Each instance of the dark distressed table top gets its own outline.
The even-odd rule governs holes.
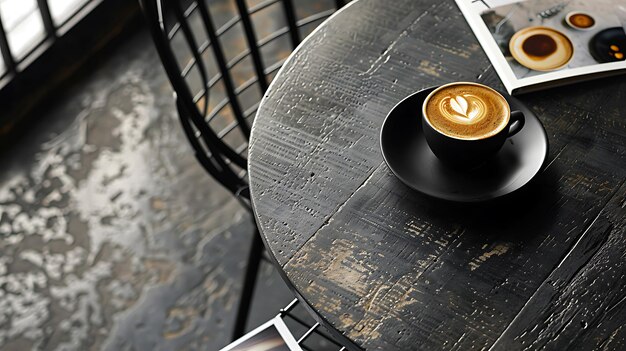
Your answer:
[[[550,151],[546,166],[533,183],[516,195],[494,203],[463,205],[435,201],[410,190],[395,178],[384,163],[379,148],[379,130],[388,111],[404,97],[421,88],[452,81],[478,81],[502,89],[501,82],[453,1],[361,0],[349,5],[307,39],[281,70],[263,100],[253,128],[249,156],[251,192],[260,230],[281,269],[300,295],[330,324],[360,347],[368,350],[567,349],[626,349],[626,94],[624,75],[525,95],[518,97],[538,114],[550,137]]]

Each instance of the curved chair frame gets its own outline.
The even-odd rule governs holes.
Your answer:
[[[246,90],[258,85],[262,97],[269,86],[268,76],[278,71],[284,60],[265,67],[262,59],[261,48],[277,39],[288,35],[293,49],[302,41],[298,28],[328,18],[336,9],[321,12],[300,20],[297,19],[292,0],[263,0],[249,8],[244,0],[234,0],[239,14],[216,29],[209,7],[204,0],[139,0],[155,45],[173,89],[180,122],[199,162],[207,172],[231,192],[250,210],[247,174],[247,159],[243,155],[247,150],[247,144],[250,134],[249,118],[256,113],[259,103],[244,111],[237,97]],[[240,337],[244,332],[260,262],[263,257],[263,243],[258,230],[254,236],[248,258],[246,270],[233,333],[233,339]],[[278,2],[282,5],[287,25],[264,38],[258,40],[250,16]],[[219,37],[238,24],[243,28],[247,49],[228,61]],[[248,57],[251,59],[255,76],[240,86],[235,86],[230,69]],[[182,67],[177,60],[171,41],[180,32],[191,54],[190,60]],[[209,124],[226,106],[230,106],[235,120],[222,130],[216,132]],[[227,96],[209,112],[209,91],[221,79]],[[211,48],[219,73],[214,77],[210,77],[201,55]],[[201,18],[203,34],[208,40],[200,43],[197,34],[189,23],[190,16],[197,13]],[[246,142],[236,148],[222,140],[230,132],[240,132]],[[199,92],[193,92],[186,79],[196,67],[202,86]],[[344,5],[344,0],[334,0],[337,9]]]

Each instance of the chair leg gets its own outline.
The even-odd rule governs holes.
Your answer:
[[[256,228],[254,235],[248,258],[247,264],[241,296],[239,301],[232,339],[233,341],[244,335],[246,324],[248,318],[257,277],[264,247],[260,234]]]

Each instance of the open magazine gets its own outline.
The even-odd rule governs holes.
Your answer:
[[[626,72],[626,0],[455,0],[497,72],[509,94],[518,94]]]
[[[303,351],[286,325],[279,315],[248,333],[226,347],[219,351]]]

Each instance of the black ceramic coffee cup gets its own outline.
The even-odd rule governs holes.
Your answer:
[[[446,164],[461,169],[473,169],[481,165],[496,154],[502,147],[506,139],[518,133],[523,128],[525,121],[522,111],[511,111],[508,103],[504,97],[499,93],[491,88],[478,83],[458,82],[444,85],[433,90],[424,101],[422,108],[421,122],[424,136],[432,152],[442,161]],[[434,128],[429,121],[427,117],[426,107],[430,99],[439,89],[447,87],[456,84],[468,84],[480,86],[491,90],[499,96],[508,108],[508,120],[503,128],[496,133],[490,136],[481,138],[467,139],[457,137],[446,134]]]

